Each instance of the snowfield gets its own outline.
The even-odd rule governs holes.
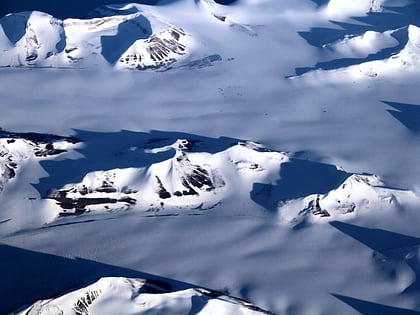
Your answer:
[[[284,314],[288,315],[339,314],[420,314],[420,270],[419,263],[420,141],[420,4],[413,0],[348,1],[324,0],[145,0],[133,2],[94,0],[59,3],[40,1],[6,1],[0,7],[0,296],[0,314]]]

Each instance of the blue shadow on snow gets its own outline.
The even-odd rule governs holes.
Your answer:
[[[117,4],[136,3],[150,5],[155,5],[163,0],[136,0],[132,1],[122,0],[82,0],[62,1],[40,0],[35,1],[33,0],[1,0],[0,11],[0,16],[7,15],[5,14],[27,11],[40,11],[45,12],[62,19],[71,17],[72,18],[85,18],[93,10],[104,5],[113,4]],[[166,3],[178,1],[179,0],[166,0]]]
[[[280,170],[280,178],[275,185],[258,183],[254,184],[251,193],[251,199],[256,203],[261,205],[268,210],[272,210],[276,209],[277,203],[280,201],[284,202],[288,200],[300,198],[313,194],[324,194],[336,188],[352,174],[339,170],[333,165],[292,158],[289,162],[283,163]]]
[[[193,285],[153,275],[138,271],[110,265],[79,258],[72,259],[28,250],[3,244],[0,244],[0,270],[2,271],[0,285],[0,314],[5,314],[25,305],[34,303],[36,301],[42,299],[52,298],[71,290],[86,286],[95,282],[103,277],[129,277],[146,279],[147,283],[156,285],[164,290],[168,292],[195,287]]]
[[[351,17],[355,20],[364,24],[354,24],[335,21],[329,21],[340,28],[333,28],[315,27],[306,32],[299,32],[299,35],[307,41],[311,45],[321,49],[326,44],[333,43],[346,37],[346,35],[359,36],[368,31],[383,32],[389,30],[397,30],[391,35],[399,42],[395,47],[386,48],[362,58],[342,58],[318,63],[311,67],[303,67],[295,69],[296,75],[301,75],[307,72],[320,69],[325,70],[331,70],[358,64],[370,61],[385,59],[390,57],[401,50],[407,44],[408,38],[408,25],[420,26],[420,3],[417,1],[403,7],[385,7],[385,12],[371,12],[362,17]],[[317,1],[313,0],[318,6],[322,6],[324,1],[320,0]]]
[[[420,312],[414,311],[412,310],[399,308],[380,304],[366,301],[349,297],[336,294],[331,294],[336,298],[341,301],[350,306],[361,314],[364,315],[420,315]]]
[[[77,130],[73,136],[83,142],[82,147],[76,150],[83,156],[79,159],[65,159],[47,160],[39,162],[49,175],[48,177],[41,178],[38,184],[33,184],[43,198],[46,196],[50,190],[56,189],[60,189],[65,185],[71,183],[79,183],[87,173],[101,170],[105,171],[117,168],[128,168],[133,167],[137,168],[150,166],[152,164],[164,161],[173,157],[175,153],[174,149],[169,149],[162,152],[152,153],[148,150],[155,148],[159,148],[173,144],[178,139],[189,139],[190,151],[195,152],[208,152],[213,154],[224,150],[237,143],[241,140],[226,137],[212,138],[186,133],[161,131],[139,132],[129,131],[125,130],[117,132],[96,132]]]
[[[32,12],[22,12],[17,15],[13,15],[5,16],[0,19],[0,24],[6,36],[13,45],[14,45],[25,35],[26,31],[27,22]]]
[[[386,101],[381,101],[385,104],[391,106],[396,110],[387,110],[391,115],[399,121],[409,130],[413,133],[420,133],[420,105],[402,103]]]
[[[116,35],[108,36],[102,36],[101,38],[102,54],[107,61],[112,64],[116,62],[121,55],[136,41],[142,39],[146,39],[150,37],[152,33],[152,28],[150,22],[147,18],[142,15],[140,15],[134,19],[128,20],[118,25],[118,31]]]
[[[346,235],[347,235],[373,250],[372,261],[377,270],[382,274],[391,280],[395,279],[399,265],[404,264],[408,266],[412,271],[414,275],[414,279],[410,286],[408,286],[401,294],[412,294],[417,295],[420,291],[420,271],[419,254],[420,238],[405,235],[380,229],[375,229],[363,227],[338,221],[334,221],[329,224]],[[420,312],[395,308],[339,295],[333,295],[360,312],[367,315],[380,314],[399,314],[403,315],[407,314],[420,314]]]

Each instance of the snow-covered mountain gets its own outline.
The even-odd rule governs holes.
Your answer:
[[[1,21],[0,44],[2,48],[1,66],[70,67],[90,67],[94,65],[105,65],[109,64],[117,68],[142,69],[156,69],[167,66],[188,53],[192,45],[192,41],[183,29],[171,24],[164,19],[144,10],[140,5],[131,4],[123,6],[106,6],[92,11],[88,19],[73,19],[59,20],[48,14],[36,11],[11,14],[4,16]]]
[[[420,130],[419,87],[420,33],[420,3],[412,0],[141,0],[129,3],[119,0],[30,1],[3,1],[0,13],[0,313],[39,314],[279,314],[294,315],[349,314],[415,314],[420,311],[419,224]]]
[[[109,277],[100,279],[95,283],[83,288],[73,291],[54,299],[39,301],[16,314],[40,315],[47,314],[151,314],[186,314],[190,312],[204,314],[273,314],[257,307],[246,301],[227,296],[223,293],[202,288],[194,288],[176,291],[170,291],[146,279]]]
[[[201,211],[214,208],[233,195],[237,197],[248,198],[253,182],[264,182],[275,177],[282,161],[288,159],[284,154],[275,152],[261,152],[251,143],[244,143],[236,144],[224,151],[213,154],[205,152],[192,152],[194,144],[182,138],[171,145],[159,148],[145,149],[152,154],[171,150],[175,152],[170,159],[141,168],[115,169],[88,173],[81,182],[50,193],[47,198],[55,200],[62,209],[59,215],[64,216],[86,212],[138,209],[152,215],[181,214],[192,210]],[[141,150],[141,148],[131,147],[130,150]]]
[[[221,209],[227,204],[247,204],[251,208],[255,203],[271,211],[277,211],[281,222],[295,224],[309,215],[312,222],[326,222],[332,219],[350,219],[357,213],[362,215],[370,210],[394,210],[420,201],[417,192],[388,188],[376,176],[347,173],[336,166],[290,158],[290,154],[272,151],[257,143],[246,141],[228,144],[224,150],[210,153],[215,146],[224,147],[223,140],[216,141],[194,140],[185,139],[150,139],[143,145],[137,145],[133,142],[119,152],[109,151],[118,159],[138,159],[145,155],[156,156],[156,160],[145,166],[88,171],[78,183],[64,183],[63,187],[40,185],[39,197],[21,196],[38,203],[44,208],[46,223],[65,218],[83,215],[110,214],[117,216],[128,211],[149,216],[204,214],[206,210]],[[90,145],[79,138],[30,133],[15,133],[2,131],[2,153],[1,176],[2,190],[16,177],[23,182],[21,171],[29,163],[40,163],[49,172],[48,162],[66,164],[65,154],[75,150],[83,152],[83,148]],[[325,178],[304,179],[305,183],[298,180],[290,169],[296,169],[305,176],[320,176]],[[58,167],[50,177],[65,178],[66,167]],[[13,221],[17,213],[3,212],[3,220]],[[159,159],[158,154],[165,154],[168,158]],[[81,166],[85,158],[79,157]]]

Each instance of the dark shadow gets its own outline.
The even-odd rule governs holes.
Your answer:
[[[49,143],[57,141],[66,141],[74,144],[80,142],[80,139],[79,139],[75,137],[70,137],[60,136],[52,134],[44,134],[32,132],[11,132],[4,130],[0,127],[0,138],[23,139],[24,139],[37,143]]]
[[[97,18],[108,17],[118,15],[127,15],[134,14],[140,12],[140,9],[134,6],[129,6],[125,3],[121,4],[114,4],[110,7],[102,6],[90,12],[88,16],[90,18]],[[132,1],[129,3],[133,3]]]
[[[38,300],[55,297],[69,290],[73,290],[79,287],[86,286],[98,280],[102,277],[132,277],[146,279],[150,285],[161,288],[164,292],[168,292],[195,287],[193,285],[137,271],[78,258],[72,259],[57,256],[23,249],[6,245],[0,244],[0,270],[2,270],[2,278],[0,282],[0,314],[5,314],[27,304],[33,303]]]
[[[327,5],[329,2],[329,0],[312,0],[312,2],[313,2],[318,6],[316,7],[321,7]]]
[[[420,312],[389,306],[384,305],[366,301],[353,298],[336,294],[331,294],[336,298],[350,306],[357,311],[364,315],[420,315]]]
[[[120,0],[82,0],[62,1],[40,0],[35,1],[33,0],[1,0],[0,9],[0,16],[7,15],[5,14],[27,11],[33,11],[35,10],[45,12],[62,19],[71,17],[74,18],[84,18],[94,9],[107,4],[117,4],[136,3],[150,5],[155,5],[162,1],[158,0],[138,0],[134,1]],[[179,0],[166,0],[166,2],[173,2]]]
[[[27,22],[32,12],[21,12],[21,13],[14,15],[5,16],[0,19],[0,24],[2,27],[5,34],[11,43],[14,45],[25,35],[26,31]]]
[[[0,19],[0,24],[3,29],[5,34],[11,43],[14,45],[26,34],[27,23],[32,13],[30,12],[21,12],[17,14],[9,15],[5,16]],[[65,33],[63,30],[60,34],[60,39],[57,43],[55,49],[56,47],[57,52],[61,52],[65,49],[66,45],[66,38]]]
[[[312,28],[307,32],[299,32],[299,35],[305,39],[310,45],[317,47],[321,49],[325,44],[329,44],[345,38],[346,35],[357,36],[361,35],[367,31],[383,32],[389,30],[398,30],[392,35],[398,42],[397,46],[387,48],[363,58],[344,58],[323,62],[318,62],[315,66],[298,68],[294,69],[297,76],[316,69],[329,70],[336,69],[375,60],[380,60],[388,58],[398,52],[407,44],[408,38],[408,24],[420,26],[420,2],[416,1],[411,4],[404,7],[385,7],[386,12],[370,12],[367,16],[359,17],[353,17],[353,19],[363,23],[362,25],[358,24],[345,23],[334,21],[329,21],[340,28],[322,28],[318,27]],[[315,1],[318,5],[322,5],[323,0]]]
[[[281,164],[280,178],[275,185],[258,183],[254,184],[251,194],[251,199],[265,208],[269,210],[275,209],[278,202],[305,197],[312,194],[324,194],[336,188],[352,174],[339,170],[335,166],[326,164],[293,158],[289,159],[291,161]]]
[[[331,70],[350,66],[366,62],[385,59],[390,57],[404,48],[408,41],[408,32],[406,27],[393,33],[391,36],[395,38],[399,43],[395,46],[383,49],[378,52],[367,56],[363,58],[345,58],[337,59],[325,62],[318,62],[314,67],[295,68],[296,75],[300,75],[310,71],[321,69],[322,70]]]
[[[334,221],[329,224],[348,235],[372,249],[383,253],[387,253],[390,251],[397,249],[420,245],[420,238],[408,236],[402,234],[391,232],[385,230],[379,229],[373,229],[354,225],[338,221]],[[400,258],[404,258],[405,255],[396,257]]]
[[[191,284],[134,270],[106,264],[80,258],[71,259],[50,254],[42,253],[11,246],[4,244],[0,244],[0,270],[2,271],[0,285],[0,314],[6,314],[39,300],[53,298],[89,285],[104,277],[121,277],[138,278],[146,280],[144,284],[137,293],[144,293],[155,294],[172,292],[200,287]],[[189,314],[197,314],[204,308],[210,299],[218,298],[225,295],[224,293],[206,288],[199,288],[202,295],[193,296]],[[262,309],[245,300],[230,296],[227,299],[234,300],[246,308],[266,314],[273,314],[270,312]]]
[[[60,39],[57,43],[55,47],[58,53],[59,53],[63,52],[67,44],[67,37],[65,32],[64,29],[61,33],[60,31]]]
[[[399,263],[404,263],[413,271],[415,278],[413,282],[409,287],[405,289],[403,293],[420,292],[420,266],[418,253],[420,242],[420,238],[405,235],[384,230],[362,227],[338,221],[336,221],[329,223],[335,228],[360,242],[374,251],[373,256],[374,260],[382,265],[381,269],[387,272],[388,276],[394,273],[389,271],[390,267],[392,272]],[[384,263],[388,264],[384,270]],[[379,255],[381,259],[375,259]]]
[[[420,133],[420,105],[399,103],[397,102],[381,101],[385,104],[391,106],[396,110],[387,110],[390,114],[404,125],[409,130],[414,133]]]
[[[198,314],[204,309],[207,304],[209,300],[209,297],[205,296],[192,296],[191,301],[191,309],[187,315],[193,315]]]
[[[239,0],[213,0],[217,3],[223,5],[229,5],[234,3],[238,1]]]
[[[136,41],[142,39],[146,39],[150,37],[152,33],[152,28],[150,22],[147,18],[141,15],[133,19],[128,20],[120,24],[119,23],[117,34],[112,36],[102,36],[101,38],[102,54],[107,61],[112,64],[117,61],[124,52]]]
[[[94,171],[116,169],[114,168],[147,167],[154,163],[158,163],[173,157],[176,152],[172,149],[157,153],[151,153],[147,150],[158,148],[173,144],[178,139],[185,139],[189,140],[187,150],[194,152],[208,152],[213,154],[225,150],[231,146],[238,143],[238,139],[224,137],[216,138],[205,137],[186,133],[158,131],[144,132],[125,131],[115,132],[95,132],[76,130],[75,137],[83,141],[83,147],[77,150],[83,157],[79,159],[47,160],[39,162],[41,165],[50,176],[40,179],[40,183],[33,185],[44,198],[50,189],[60,189],[67,184],[80,182],[87,173]]]

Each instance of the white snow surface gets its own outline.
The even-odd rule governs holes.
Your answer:
[[[39,301],[24,310],[20,311],[18,314],[38,315],[49,314],[76,314],[74,313],[103,314],[186,314],[191,311],[198,310],[200,314],[236,314],[240,315],[255,314],[265,314],[265,312],[251,309],[250,305],[243,301],[225,296],[221,293],[217,296],[212,295],[213,292],[200,288],[189,289],[172,292],[159,292],[159,288],[154,288],[158,292],[148,292],[147,287],[144,292],[140,291],[147,285],[147,280],[135,278],[119,278],[110,277],[106,278],[102,278],[95,283],[88,286],[54,299]]]
[[[140,5],[133,4],[122,6],[108,6],[92,11],[91,18],[81,19],[70,18],[63,20],[56,19],[48,14],[36,11],[10,14],[2,18],[7,29],[2,28],[0,44],[3,48],[1,62],[1,66],[10,66],[14,67],[25,66],[48,67],[91,67],[97,65],[105,66],[110,65],[119,68],[157,68],[166,66],[186,54],[191,41],[184,38],[188,36],[183,30],[171,25],[147,10],[145,13]],[[6,33],[15,34],[21,32],[22,37],[12,44]]]
[[[77,16],[54,16],[65,3],[41,1],[37,10],[32,2],[13,3],[15,9],[0,19],[0,313],[58,314],[72,311],[82,296],[90,314],[247,314],[266,312],[290,315],[355,314],[415,314],[420,312],[419,224],[420,184],[420,103],[418,89],[420,82],[420,3],[409,0],[356,1],[286,0],[237,0],[225,5],[213,0],[163,0],[148,4],[82,0],[73,2],[81,9]]]

